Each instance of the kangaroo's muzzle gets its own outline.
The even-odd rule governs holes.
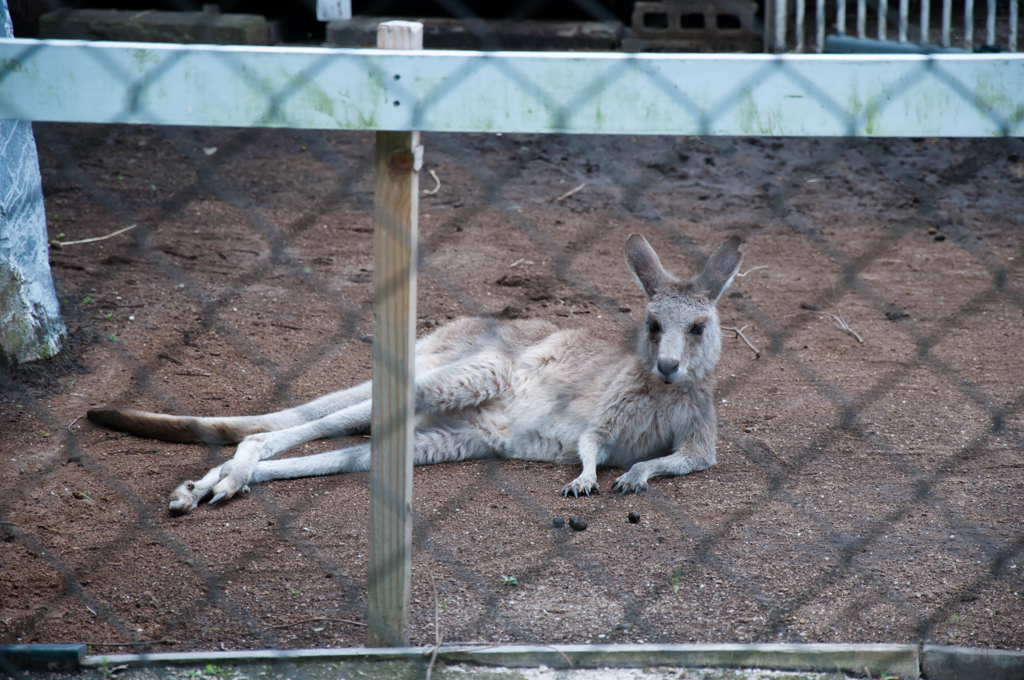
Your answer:
[[[656,365],[656,373],[660,379],[667,383],[672,383],[678,377],[680,365],[679,361],[674,358],[659,358]]]

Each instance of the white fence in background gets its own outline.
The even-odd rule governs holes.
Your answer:
[[[985,0],[984,13],[985,18],[984,41],[980,42],[981,32],[975,30],[976,17],[982,14],[975,9],[976,0],[965,0],[962,22],[953,14],[952,0],[941,0],[941,14],[936,22],[930,0],[921,0],[916,23],[912,20],[909,0],[895,0],[896,6],[891,8],[888,0],[853,0],[855,8],[848,7],[848,0],[836,0],[833,10],[822,0],[814,0],[813,15],[814,37],[808,41],[807,0],[766,0],[765,50],[777,52],[795,51],[836,52],[928,52],[942,50],[989,51],[1018,52],[1018,34],[1019,0]],[[875,26],[869,26],[869,14],[873,15]],[[850,9],[855,9],[855,16],[850,16]],[[830,28],[835,34],[826,36]],[[830,10],[834,13],[829,21]]]

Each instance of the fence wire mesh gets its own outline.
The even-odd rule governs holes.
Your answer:
[[[558,493],[579,472],[575,465],[481,459],[416,469],[411,641],[470,642],[921,642],[1019,649],[1024,641],[1022,407],[1024,304],[1020,199],[1024,173],[1020,140],[737,138],[425,133],[420,205],[418,336],[461,316],[541,319],[631,346],[646,301],[622,260],[623,242],[634,231],[647,236],[669,270],[688,277],[729,234],[743,236],[746,262],[719,305],[726,340],[717,373],[718,465],[703,473],[654,480],[639,496],[609,493],[620,469],[599,470],[600,495],[576,499]],[[118,405],[170,413],[238,415],[276,411],[370,379],[374,135],[364,132],[36,124],[50,239],[63,244],[134,228],[112,238],[51,248],[51,266],[72,342],[65,356],[48,365],[5,368],[0,403],[0,642],[87,642],[93,652],[358,646],[365,638],[367,474],[361,473],[255,484],[250,494],[176,518],[165,510],[169,490],[230,458],[233,448],[161,443],[98,428],[81,419],[87,407]],[[359,433],[300,446],[303,456],[366,442]],[[585,532],[552,526],[555,516],[584,518]],[[463,19],[470,9],[450,0],[443,6]]]

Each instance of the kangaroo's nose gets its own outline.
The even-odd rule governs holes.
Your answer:
[[[675,359],[663,358],[658,360],[657,365],[658,371],[666,378],[671,376],[679,369],[679,361]]]

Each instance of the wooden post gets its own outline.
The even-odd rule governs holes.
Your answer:
[[[411,569],[414,384],[414,353],[416,312],[416,286],[418,175],[422,157],[418,131],[376,132],[374,218],[374,312],[371,437],[372,452],[368,560],[367,646],[407,646]],[[392,21],[379,24],[377,39],[379,48],[422,49],[422,25],[414,22]]]

